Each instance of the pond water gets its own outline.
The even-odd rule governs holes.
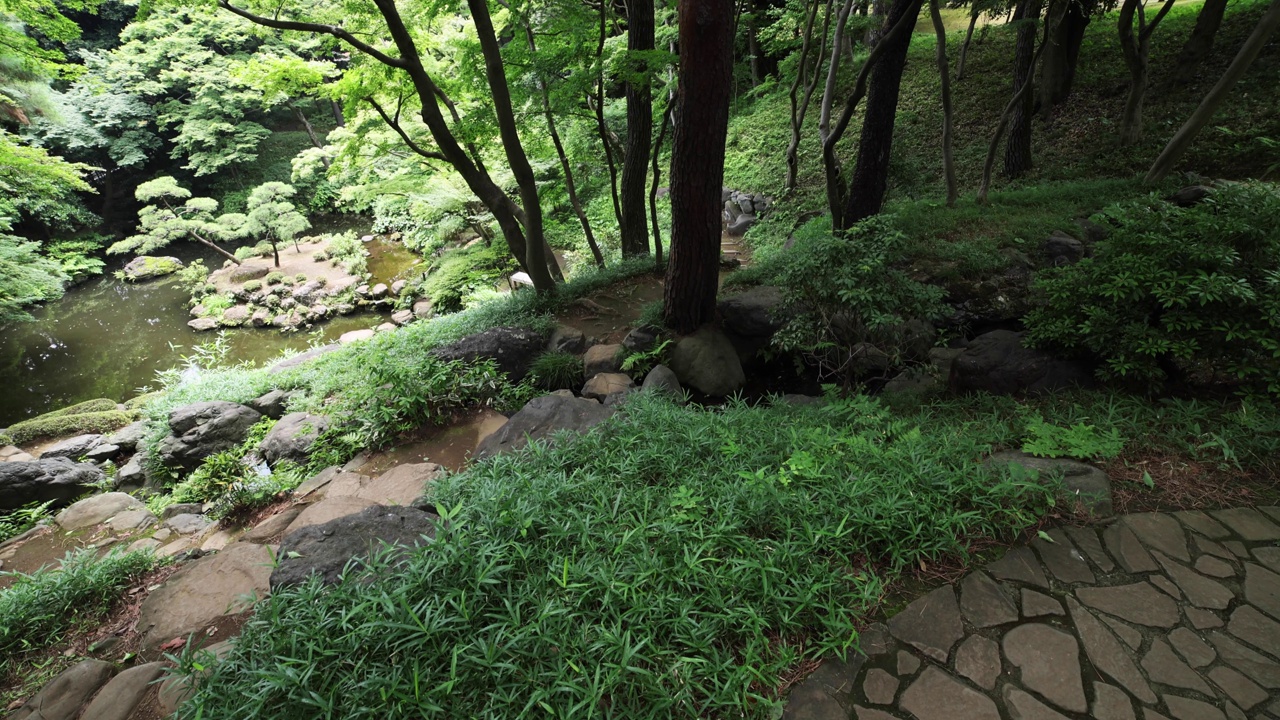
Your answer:
[[[155,372],[175,366],[199,344],[215,340],[215,333],[199,333],[188,328],[187,296],[172,277],[137,284],[122,282],[111,275],[129,259],[112,257],[104,274],[69,290],[62,299],[33,310],[35,321],[0,328],[0,427],[83,400],[104,397],[122,401],[139,394],[141,388],[155,385]],[[271,329],[230,329],[225,332],[230,349],[229,360],[261,363],[287,350],[304,350],[313,340],[334,341],[346,331],[373,327],[385,321],[383,314],[369,312],[337,318],[310,331],[286,333]],[[370,252],[369,267],[376,281],[390,282],[419,260],[400,244],[378,239],[365,245]],[[202,258],[210,268],[220,267],[220,258],[196,243],[178,242],[164,251],[187,262]]]

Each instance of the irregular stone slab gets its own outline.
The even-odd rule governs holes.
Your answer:
[[[149,527],[156,522],[157,518],[143,507],[143,509],[129,510],[116,514],[105,524],[114,532],[124,532]]]
[[[121,454],[121,447],[103,442],[83,455],[88,461],[101,463],[115,458]]]
[[[899,650],[896,657],[897,661],[897,675],[902,676],[912,675],[919,669],[921,662],[916,656],[905,650]]]
[[[829,658],[820,665],[817,670],[791,691],[783,715],[783,720],[849,720],[848,704],[859,671],[865,661],[865,656],[857,653],[851,653],[843,658]]]
[[[418,501],[426,491],[428,485],[434,482],[443,472],[443,467],[433,463],[416,463],[401,465],[393,468],[366,483],[356,495],[384,505],[411,505]]]
[[[1072,527],[1067,529],[1067,533],[1075,545],[1086,554],[1096,567],[1104,573],[1110,573],[1115,567],[1115,563],[1104,550],[1097,531],[1092,528]]]
[[[323,584],[334,584],[338,582],[346,567],[353,559],[366,558],[383,544],[408,548],[417,546],[434,539],[437,516],[411,507],[390,507],[375,505],[354,514],[304,528],[285,537],[278,554],[278,564],[270,576],[270,584],[273,589],[306,581],[312,574],[319,575]]]
[[[858,653],[869,658],[886,654],[894,649],[895,645],[887,626],[882,623],[873,623],[860,633],[857,639]]]
[[[1148,579],[1154,586],[1171,598],[1178,600],[1182,600],[1182,592],[1167,577],[1160,575],[1151,575]]]
[[[1017,626],[1003,637],[1002,646],[1006,658],[1021,671],[1021,683],[1061,708],[1076,712],[1085,712],[1087,707],[1080,671],[1079,648],[1074,637],[1042,623]]]
[[[141,633],[142,646],[154,652],[164,642],[201,630],[224,616],[237,613],[248,607],[250,597],[266,597],[274,558],[267,547],[248,543],[235,543],[214,555],[202,558],[185,566],[143,600],[137,625]]]
[[[1280,522],[1280,506],[1263,506],[1258,509],[1267,514],[1277,522]],[[1280,711],[1280,706],[1276,708]]]
[[[1181,526],[1173,517],[1160,513],[1141,513],[1125,516],[1122,521],[1146,546],[1187,563],[1191,562],[1185,532]]]
[[[182,513],[172,516],[163,522],[162,527],[182,535],[193,535],[202,533],[214,523],[209,518],[201,514],[187,513]]]
[[[1212,609],[1226,609],[1234,596],[1231,591],[1222,585],[1199,574],[1186,567],[1174,562],[1170,558],[1159,552],[1153,552],[1154,556],[1164,569],[1166,573],[1182,591],[1194,606]]]
[[[1219,578],[1226,578],[1235,576],[1235,569],[1228,563],[1220,559],[1207,555],[1203,555],[1197,559],[1194,565],[1194,569],[1201,574],[1212,577]]]
[[[876,668],[868,671],[864,677],[862,688],[863,694],[867,700],[873,704],[882,705],[891,705],[895,698],[899,684],[898,680],[887,672]]]
[[[1171,714],[1178,720],[1226,720],[1224,714],[1219,710],[1211,705],[1200,701],[1168,694],[1162,696]]]
[[[866,708],[861,706],[855,706],[854,711],[854,716],[856,720],[898,720],[894,716],[882,711],[870,708]],[[847,720],[845,715],[842,714],[834,716],[834,720]]]
[[[1252,508],[1234,508],[1213,511],[1212,515],[1224,525],[1245,541],[1254,542],[1280,540],[1280,526],[1272,522],[1263,514]]]
[[[367,499],[353,496],[335,496],[326,498],[319,502],[306,508],[297,517],[285,530],[285,537],[304,528],[325,523],[335,519],[359,512],[378,503]]]
[[[1225,622],[1215,614],[1209,611],[1192,607],[1184,607],[1184,613],[1189,621],[1195,629],[1200,630],[1223,627]]]
[[[1053,710],[1026,692],[1012,685],[1006,685],[1002,694],[1009,716],[1011,720],[1068,720],[1065,716]]]
[[[1262,687],[1274,690],[1280,688],[1280,665],[1246,647],[1228,635],[1218,630],[1207,632],[1207,638],[1224,662],[1238,670]]]
[[[1172,599],[1156,590],[1150,583],[1138,582],[1133,584],[1109,587],[1081,587],[1076,590],[1076,595],[1082,603],[1092,608],[1138,624],[1153,627],[1172,628],[1177,624],[1180,618],[1177,604]]]
[[[84,456],[89,452],[103,443],[104,437],[100,434],[85,434],[66,439],[58,442],[41,452],[40,459],[48,459],[60,457],[76,460]]]
[[[1260,547],[1253,550],[1254,557],[1264,565],[1273,571],[1280,572],[1280,547]]]
[[[912,645],[927,655],[943,663],[947,662],[951,646],[964,635],[960,613],[953,587],[948,585],[936,589],[913,602],[891,619],[888,624],[891,634],[902,642]]]
[[[1157,571],[1159,567],[1140,542],[1137,537],[1127,526],[1120,522],[1116,522],[1103,531],[1103,539],[1107,549],[1123,570],[1129,573],[1135,573]]]
[[[1210,679],[1244,710],[1248,710],[1268,699],[1268,692],[1237,671],[1227,667],[1221,666],[1211,669],[1208,673]]]
[[[132,543],[126,548],[126,552],[134,552],[150,550],[154,552],[160,548],[162,544],[161,541],[151,538],[142,538]]]
[[[1142,643],[1142,634],[1136,629],[1124,622],[1120,620],[1105,614],[1100,614],[1099,619],[1103,621],[1130,649],[1137,651],[1140,647]]]
[[[1185,661],[1194,668],[1201,668],[1207,666],[1216,659],[1217,654],[1207,643],[1196,634],[1185,628],[1179,627],[1172,631],[1169,636],[1170,642]]]
[[[1247,601],[1269,615],[1273,618],[1280,619],[1280,575],[1252,563],[1245,563],[1245,569],[1244,596]]]
[[[1027,618],[1034,618],[1048,616],[1063,616],[1065,612],[1060,602],[1053,598],[1043,594],[1024,588],[1021,592],[1021,599],[1023,616]]]
[[[125,493],[113,492],[93,496],[77,502],[68,507],[57,515],[55,521],[61,529],[70,531],[101,524],[121,513],[140,510],[146,512],[146,504]]]
[[[293,506],[264,520],[252,529],[240,536],[240,541],[262,544],[282,535],[287,528],[301,513],[305,509],[304,506]]]
[[[1061,530],[1054,530],[1047,533],[1053,541],[1049,542],[1041,538],[1036,538],[1032,544],[1044,564],[1057,579],[1065,583],[1095,583],[1096,578],[1085,560],[1083,555],[1069,540]]]
[[[322,470],[295,488],[293,492],[294,497],[300,498],[304,498],[321,489],[328,485],[335,476],[342,472],[342,468],[335,466],[331,466]]]
[[[1087,655],[1095,668],[1118,683],[1141,701],[1150,704],[1156,703],[1156,696],[1126,651],[1106,627],[1083,606],[1068,596],[1067,603],[1069,611]]]
[[[994,702],[988,697],[968,687],[935,666],[930,666],[904,692],[900,706],[912,714],[919,720],[1000,720],[1000,715]]]
[[[1172,513],[1174,517],[1192,530],[1206,537],[1218,540],[1231,538],[1231,532],[1205,513],[1200,511],[1181,511]]]
[[[1181,660],[1163,640],[1157,638],[1152,641],[1151,647],[1140,663],[1147,674],[1149,679],[1155,682],[1196,691],[1212,696],[1213,692],[1195,671]]]
[[[180,538],[163,546],[155,551],[157,559],[165,559],[183,554],[196,549],[194,541],[189,538]]]
[[[1222,545],[1197,535],[1192,535],[1193,545],[1200,554],[1208,554],[1228,562],[1233,562],[1238,558],[1235,554]]]
[[[1113,513],[1111,481],[1105,472],[1089,464],[1065,458],[1038,458],[1019,451],[1011,450],[993,453],[986,462],[995,465],[1017,465],[1027,470],[1033,471],[1040,482],[1047,483],[1059,477],[1065,494],[1074,501],[1078,501],[1090,515],[1100,518],[1112,517]]]
[[[343,496],[358,496],[367,483],[371,481],[372,477],[356,472],[344,472],[336,473],[325,487],[321,497],[329,498]]]
[[[234,533],[229,530],[221,530],[211,534],[204,538],[200,545],[200,549],[202,553],[210,553],[217,552],[223,549],[235,539]]]
[[[995,577],[1001,580],[1010,580],[1036,586],[1045,589],[1049,587],[1044,571],[1029,548],[1020,546],[1007,551],[1003,557],[987,566],[986,570]]]
[[[998,646],[994,641],[979,635],[972,635],[959,646],[956,655],[956,671],[987,691],[993,690],[1002,670],[1002,665]]]
[[[1275,658],[1280,659],[1280,624],[1265,615],[1252,606],[1242,605],[1233,612],[1227,624],[1227,630],[1240,639]]]
[[[588,399],[548,395],[530,401],[504,425],[481,442],[477,448],[474,458],[483,459],[500,453],[523,448],[530,440],[543,440],[562,430],[582,433],[610,418],[615,410]]]
[[[151,683],[162,675],[167,666],[166,662],[152,662],[130,668],[120,673],[110,680],[97,694],[85,710],[80,720],[127,720],[144,697]]]
[[[1003,592],[997,583],[981,571],[973,571],[961,582],[961,609],[966,619],[976,627],[985,628],[1018,621],[1018,610]]]
[[[81,710],[94,694],[108,682],[116,671],[111,664],[98,660],[89,659],[80,662],[63,672],[43,687],[40,692],[20,708],[8,716],[9,720],[76,720]]]
[[[1136,720],[1131,700],[1125,692],[1114,686],[1094,680],[1093,686],[1095,699],[1090,712],[1095,720]]]

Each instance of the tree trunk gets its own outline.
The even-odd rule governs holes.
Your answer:
[[[721,228],[720,207],[723,179],[723,166],[732,79],[734,10],[732,0],[685,0],[679,4],[679,111],[674,128],[671,174],[672,224],[671,252],[664,290],[664,323],[680,335],[690,333],[714,318],[719,266]]]
[[[964,40],[959,54],[956,80],[958,82],[963,78],[966,65],[967,55],[973,36],[976,24],[981,14],[978,4],[974,3],[971,9],[970,19]]]
[[[1091,21],[1098,0],[1068,0],[1054,13],[1049,43],[1043,52],[1040,75],[1040,113],[1046,118],[1051,110],[1067,99],[1072,87],[1080,50],[1086,30]]]
[[[649,250],[645,197],[652,136],[652,100],[647,64],[637,59],[636,55],[654,50],[654,0],[628,0],[628,50],[631,76],[626,85],[627,115],[626,151],[620,188],[622,217],[620,232],[622,253],[624,257],[647,254]],[[644,79],[636,77],[643,71]]]
[[[598,27],[598,41],[596,59],[597,63],[596,93],[593,101],[588,91],[588,104],[593,105],[597,124],[597,130],[601,140],[610,180],[610,187],[615,217],[620,228],[623,224],[623,216],[619,192],[617,166],[614,157],[614,145],[610,138],[611,134],[607,126],[604,113],[605,98],[603,53],[607,34],[606,22],[610,3],[601,0]]]
[[[997,127],[989,144],[984,166],[980,187],[977,194],[976,201],[980,205],[986,202],[998,147],[1015,108],[1024,102],[1025,98],[1030,95],[1031,85],[1027,82],[1011,99],[1002,112],[998,122]],[[1048,26],[1045,27],[1046,33],[1043,37],[1031,60],[1033,68],[1042,53],[1047,42],[1047,34]]]
[[[858,156],[838,230],[845,230],[861,220],[879,213],[885,197],[901,79],[905,67],[911,36],[911,32],[884,34],[877,44],[877,50],[883,49],[883,55],[871,71],[863,126],[859,141]],[[892,28],[901,18],[918,18],[923,0],[894,0],[889,10],[885,23],[886,28]]]
[[[1020,92],[1024,86],[1033,82],[1035,69],[1032,60],[1035,49],[1038,21],[1041,9],[1040,0],[1019,0],[1014,15],[1014,21],[1018,23],[1013,72],[1013,93],[1023,99],[1013,109],[1009,127],[1009,135],[1004,157],[1004,174],[1010,178],[1020,177],[1030,169],[1032,164],[1032,118],[1034,110],[1034,93],[1030,91],[1025,93]]]
[[[652,151],[652,181],[649,192],[649,204],[654,244],[655,267],[661,267],[663,263],[663,254],[662,237],[657,206],[657,194],[661,178],[660,163],[661,150],[670,121],[670,108],[663,114],[658,137]]]
[[[830,134],[830,125],[835,98],[837,77],[844,37],[845,28],[854,0],[844,0],[839,10],[832,40],[831,58],[828,67],[822,102],[820,108],[819,134],[821,140],[824,144]]]
[[[786,153],[787,175],[785,189],[787,193],[794,191],[798,178],[798,154],[804,121],[814,93],[823,62],[823,51],[826,45],[831,16],[831,2],[823,3],[819,0],[810,0],[810,6],[802,39],[802,47],[795,78],[791,86],[789,95],[791,110],[790,121],[791,136]],[[820,4],[825,4],[824,22],[821,39],[817,45],[818,51],[814,52],[812,33],[817,11]],[[818,59],[810,72],[809,59],[812,54]],[[799,94],[799,88],[804,87],[803,98]]]
[[[286,103],[299,119],[314,147],[322,150],[324,146],[318,137],[312,125],[306,115],[296,104],[292,99],[288,99]],[[331,161],[327,156],[321,155],[321,162],[326,169],[330,167]]]
[[[346,127],[342,104],[340,100],[334,99],[330,101],[330,106],[334,117],[335,123],[337,127]]]
[[[1224,16],[1228,0],[1205,0],[1197,17],[1196,25],[1181,49],[1172,73],[1171,82],[1175,84],[1185,84],[1191,81],[1212,49],[1216,35]]]
[[[1272,0],[1269,7],[1222,76],[1160,154],[1145,177],[1143,182],[1150,184],[1158,183],[1166,177],[1178,160],[1190,146],[1198,133],[1212,118],[1216,111],[1226,99],[1234,86],[1256,59],[1271,37],[1280,27],[1280,0]]]
[[[273,250],[274,266],[278,269],[281,265],[277,244],[275,242],[271,242],[272,250]]]
[[[1118,33],[1123,57],[1130,74],[1130,87],[1121,119],[1120,142],[1126,146],[1135,144],[1141,140],[1143,128],[1142,113],[1145,96],[1149,83],[1149,53],[1150,37],[1172,6],[1174,0],[1166,0],[1156,16],[1148,23],[1145,16],[1144,0],[1124,0],[1120,8],[1118,23]],[[1134,27],[1135,17],[1137,24],[1136,34]]]
[[[946,33],[939,7],[939,0],[930,0],[930,13],[937,41],[936,57],[940,79],[943,114],[942,151],[947,207],[954,207],[958,197],[952,145],[952,106],[948,59],[946,49]]]

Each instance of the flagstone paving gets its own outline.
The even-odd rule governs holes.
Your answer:
[[[828,661],[792,691],[782,717],[788,720],[1280,720],[1280,506],[1203,512],[1145,513],[1121,517],[1105,527],[1077,527],[1048,532],[1051,542],[1042,538],[913,601],[884,624],[875,625],[862,635],[862,652],[841,661]]]

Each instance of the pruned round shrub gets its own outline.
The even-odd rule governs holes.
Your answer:
[[[264,279],[267,285],[276,285],[282,283],[285,277],[280,271],[272,271],[267,274]]]
[[[307,281],[307,277],[305,273],[297,273],[293,278],[296,283],[304,283]]]
[[[244,283],[242,287],[247,292],[251,293],[256,292],[261,289],[263,285],[261,280],[249,280]]]
[[[1044,302],[1027,317],[1030,341],[1037,346],[1097,358],[1102,378],[1129,380],[1153,386],[1172,380],[1231,381],[1280,396],[1280,187],[1265,183],[1241,183],[1218,188],[1198,204],[1183,208],[1155,196],[1114,206],[1095,219],[1112,227],[1110,235],[1095,246],[1093,256],[1074,265],[1042,271],[1034,283]]]
[[[582,386],[584,369],[582,359],[570,353],[561,351],[550,351],[542,354],[533,361],[529,371],[529,376],[534,384],[546,390],[575,389]]]

